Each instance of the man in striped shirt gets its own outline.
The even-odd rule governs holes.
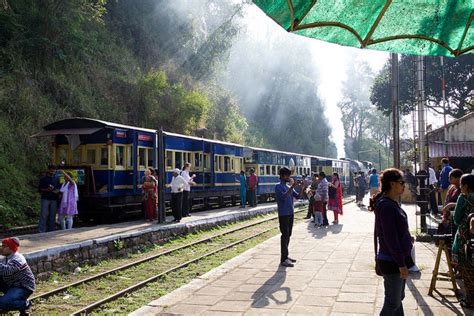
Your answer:
[[[319,183],[316,192],[320,197],[321,195],[321,200],[323,204],[323,226],[327,226],[329,225],[327,217],[327,212],[328,192],[328,182],[326,178],[326,174],[322,171],[318,173],[319,179]]]
[[[20,244],[18,238],[13,237],[3,239],[0,254],[4,256],[4,260],[0,260],[0,290],[3,294],[0,298],[0,310],[6,311],[15,310],[20,311],[20,315],[29,315],[26,311],[30,305],[28,298],[33,292],[35,289],[35,278],[23,255],[17,252]]]

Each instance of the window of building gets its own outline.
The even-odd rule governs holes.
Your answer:
[[[86,156],[86,162],[87,164],[92,165],[96,164],[96,150],[94,149],[87,149]]]
[[[153,149],[152,148],[148,148],[150,149],[147,149],[147,166],[150,167],[154,167],[153,153]]]
[[[100,165],[103,166],[107,166],[109,165],[109,161],[108,148],[104,147],[106,148],[101,148],[100,153]]]
[[[124,166],[124,165],[125,147],[117,145],[115,151],[115,162],[116,166]]]

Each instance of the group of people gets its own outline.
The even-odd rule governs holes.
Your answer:
[[[251,208],[257,206],[257,195],[258,177],[255,173],[255,169],[250,169],[248,177],[244,171],[240,172],[238,183],[239,183],[239,188],[241,208],[245,208],[247,203],[247,196],[248,198],[248,203]]]
[[[379,245],[376,255],[376,269],[384,277],[385,297],[381,315],[403,315],[403,301],[406,282],[410,268],[414,266],[411,254],[414,240],[409,231],[407,215],[398,203],[405,189],[406,178],[402,171],[393,168],[383,171],[379,178],[381,191],[371,198],[369,209],[375,213],[374,241],[376,250]],[[459,271],[464,283],[466,295],[461,301],[462,306],[469,308],[474,307],[474,269],[469,248],[470,234],[474,234],[474,174],[464,174],[460,169],[452,169],[447,176],[451,185],[447,189],[443,210],[443,222],[452,221],[452,229],[455,237],[452,245],[451,258],[455,268]],[[454,210],[454,216],[450,216],[450,210]]]
[[[179,222],[184,217],[190,217],[191,202],[191,195],[190,197],[191,186],[196,184],[194,181],[195,175],[190,176],[189,172],[191,167],[191,163],[186,162],[181,170],[177,168],[173,170],[173,177],[171,183],[167,185],[171,190],[171,205],[172,213],[174,218],[173,222]]]
[[[66,172],[62,169],[59,169],[64,179],[64,183],[60,184],[57,175],[56,177],[57,169],[54,165],[50,165],[46,173],[39,181],[38,189],[41,195],[41,205],[38,229],[40,233],[54,231],[56,224],[56,217],[58,217],[61,229],[71,229],[73,226],[73,218],[78,212],[77,203],[79,199],[79,195],[77,186],[71,174]]]

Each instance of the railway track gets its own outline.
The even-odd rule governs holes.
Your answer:
[[[96,310],[102,306],[146,286],[151,283],[161,279],[173,272],[180,270],[192,264],[214,255],[223,251],[244,243],[277,229],[277,225],[271,223],[279,218],[274,216],[255,222],[206,237],[198,240],[127,264],[57,288],[31,297],[34,306],[38,306],[44,303],[49,304],[46,300],[72,292],[76,288],[87,285],[99,280],[128,271],[142,265],[151,263],[165,257],[174,255],[181,256],[180,252],[189,251],[194,252],[197,246],[204,245],[208,245],[216,241],[213,245],[215,249],[203,253],[198,251],[196,256],[182,256],[185,262],[170,267],[116,292],[93,302],[87,302],[87,305],[71,313],[71,315],[81,315],[90,313]],[[297,214],[307,212],[303,209],[295,212]],[[265,227],[270,223],[272,227]],[[43,309],[38,312],[43,314]],[[301,219],[301,216],[294,219]],[[224,238],[223,242],[218,241]]]

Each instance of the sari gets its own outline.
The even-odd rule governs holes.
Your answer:
[[[142,180],[142,189],[144,194],[143,201],[144,199],[145,218],[148,220],[154,220],[157,216],[156,212],[157,206],[157,182],[155,178],[151,176],[145,176]]]
[[[335,198],[329,198],[328,207],[328,209],[333,211],[341,215],[343,214],[342,199],[342,187],[339,179],[335,178],[336,179],[333,179],[332,183],[336,189],[336,193]]]

